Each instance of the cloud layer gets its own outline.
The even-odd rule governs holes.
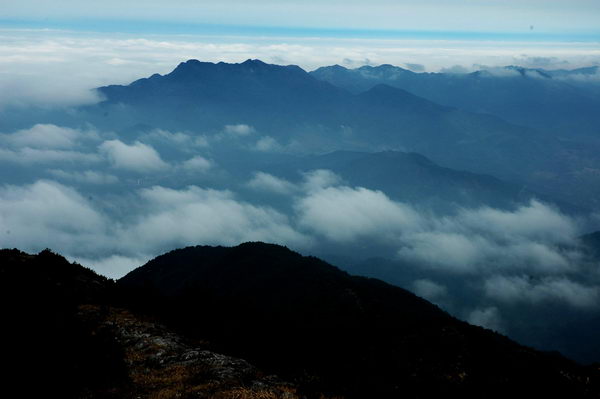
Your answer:
[[[426,38],[367,38],[323,37],[317,42],[310,35],[266,38],[243,34],[233,37],[229,35],[196,36],[131,34],[107,35],[44,29],[0,29],[0,110],[8,106],[33,105],[47,107],[65,107],[96,103],[101,100],[93,88],[111,84],[127,84],[137,79],[157,73],[168,73],[180,62],[191,58],[215,62],[242,62],[249,58],[258,58],[268,62],[280,64],[296,64],[308,70],[326,65],[343,64],[355,67],[366,64],[383,64],[406,65],[416,70],[436,71],[456,65],[485,65],[494,66],[515,65],[532,66],[533,60],[553,59],[556,66],[573,68],[600,64],[600,54],[595,43],[573,42],[568,43],[489,40],[473,38],[447,38],[443,41]]]

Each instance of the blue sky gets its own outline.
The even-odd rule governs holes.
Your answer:
[[[409,34],[413,37],[437,38],[442,34],[451,34],[452,38],[471,36],[475,39],[488,38],[512,38],[523,39],[548,35],[555,39],[574,40],[600,38],[600,2],[596,0],[375,0],[366,1],[350,0],[261,0],[249,1],[235,0],[207,1],[173,0],[169,1],[159,0],[129,1],[105,0],[101,2],[76,0],[3,0],[2,25],[82,29],[92,29],[132,33],[210,33],[281,34],[302,35],[308,34],[365,37],[381,36],[398,37]]]

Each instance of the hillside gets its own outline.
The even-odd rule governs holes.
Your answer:
[[[521,346],[496,333],[458,321],[431,304],[402,289],[371,279],[352,276],[313,257],[304,257],[281,246],[249,242],[236,247],[192,247],[167,253],[130,273],[115,286],[112,282],[47,250],[32,256],[16,250],[0,250],[3,309],[11,346],[3,359],[11,365],[9,384],[25,396],[52,395],[67,398],[267,398],[271,399],[405,397],[501,397],[511,394],[599,398],[600,370],[578,365],[558,355],[546,354]]]
[[[584,382],[593,373],[559,356],[552,356],[523,347],[496,333],[458,321],[428,302],[404,290],[373,279],[351,276],[315,258],[304,257],[283,247],[259,243],[247,243],[234,248],[214,247],[192,247],[168,253],[133,271],[119,281],[119,286],[138,292],[137,308],[159,312],[167,323],[193,336],[206,337],[218,346],[288,378],[310,383],[320,390],[349,397],[435,397],[443,392],[447,395],[466,397],[501,397],[516,392],[525,395],[563,394],[571,397],[593,395],[594,387]]]
[[[198,398],[231,399],[242,398],[297,399],[295,385],[281,381],[275,376],[264,374],[246,361],[214,352],[206,342],[186,339],[158,323],[153,318],[141,317],[123,308],[127,293],[118,294],[113,282],[79,265],[70,263],[62,257],[47,250],[37,255],[31,255],[15,250],[0,250],[0,283],[4,329],[4,337],[9,344],[3,353],[3,362],[8,367],[3,392],[22,397],[99,398]]]

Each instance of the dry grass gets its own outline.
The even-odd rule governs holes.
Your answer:
[[[269,390],[254,390],[247,388],[240,387],[238,388],[230,389],[225,391],[219,392],[212,397],[215,399],[296,399],[299,397],[295,394],[295,390],[285,387],[277,392]]]

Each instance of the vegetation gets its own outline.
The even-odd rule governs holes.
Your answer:
[[[373,279],[354,277],[314,257],[304,257],[281,246],[250,242],[233,248],[215,247],[191,247],[162,255],[116,283],[49,251],[31,256],[16,250],[0,250],[1,292],[10,352],[2,358],[10,371],[7,381],[25,397],[99,398],[329,399],[337,398],[502,397],[507,395],[594,398],[600,395],[600,369],[578,365],[558,355],[545,354],[523,347],[496,333],[458,321],[431,304],[406,291]]]

